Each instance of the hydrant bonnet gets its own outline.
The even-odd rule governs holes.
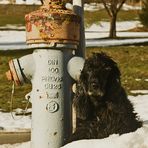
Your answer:
[[[78,45],[79,43],[80,33],[80,17],[75,14],[70,10],[66,10],[62,5],[59,5],[60,1],[60,0],[47,0],[43,3],[47,4],[43,6],[38,10],[28,14],[25,17],[26,23],[26,27],[27,35],[26,33],[27,39],[27,43],[30,44],[44,43],[45,44],[51,44],[55,43],[60,44],[73,44]],[[70,30],[70,34],[69,32]]]

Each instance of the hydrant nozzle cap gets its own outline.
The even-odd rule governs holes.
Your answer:
[[[6,76],[9,81],[12,81],[13,79],[13,77],[10,70],[6,72]]]

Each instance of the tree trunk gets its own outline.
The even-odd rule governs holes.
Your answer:
[[[117,14],[115,14],[113,15],[112,16],[110,19],[111,19],[110,22],[110,30],[109,37],[112,38],[116,38],[116,24]]]

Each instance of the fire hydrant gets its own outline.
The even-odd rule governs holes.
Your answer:
[[[29,47],[34,49],[33,54],[28,55],[20,58],[11,60],[9,63],[10,70],[7,73],[8,79],[13,80],[17,85],[21,85],[30,80],[32,84],[32,91],[27,95],[31,98],[32,108],[32,118],[31,141],[31,148],[60,148],[64,144],[64,140],[68,137],[71,131],[71,91],[72,81],[67,71],[67,66],[68,62],[75,54],[77,47],[79,43],[80,33],[80,17],[71,11],[64,8],[62,4],[61,0],[45,0],[43,5],[40,9],[25,16],[26,22],[26,29],[27,43]]]

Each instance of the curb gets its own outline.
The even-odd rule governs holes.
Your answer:
[[[0,131],[0,144],[13,144],[25,142],[30,141],[31,137],[31,131],[29,130],[21,130],[17,131],[13,131],[15,132],[11,131]]]

